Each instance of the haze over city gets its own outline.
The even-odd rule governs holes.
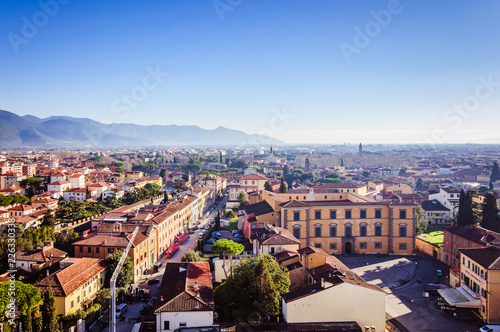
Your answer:
[[[63,1],[42,3],[34,2],[3,1],[1,7],[0,54],[2,109],[21,115],[30,114],[41,118],[58,115],[89,118],[106,123],[115,123],[196,125],[210,130],[220,126],[274,137],[288,143],[341,143],[345,142],[394,143],[500,143],[498,130],[500,96],[499,19],[500,2],[494,1],[344,1],[340,2],[322,1],[150,1],[141,3],[112,1]]]

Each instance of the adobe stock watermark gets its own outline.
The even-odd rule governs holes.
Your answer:
[[[111,119],[107,118],[102,119],[101,122],[108,123],[116,122],[117,119],[123,121],[129,117],[132,110],[135,110],[148,96],[153,90],[157,89],[169,74],[161,70],[159,65],[156,65],[155,69],[148,65],[145,69],[146,73],[142,78],[141,83],[131,88],[129,92],[122,94],[111,103],[111,110],[114,114]],[[102,142],[103,137],[111,133],[110,125],[102,125],[98,129],[88,130],[84,129],[83,134],[87,137],[88,141],[91,146],[100,146]]]
[[[373,39],[377,37],[381,33],[382,29],[387,27],[391,23],[393,16],[400,14],[404,10],[399,0],[390,0],[387,4],[387,8],[376,11],[372,10],[370,14],[373,19],[366,23],[363,28],[356,26],[354,28],[354,35],[352,43],[353,44],[342,41],[339,46],[347,62],[350,63],[354,54],[360,54],[362,50],[369,46]]]
[[[459,103],[454,104],[443,113],[443,120],[452,126],[448,129],[455,131],[460,129],[465,119],[468,119],[471,115],[479,109],[481,102],[490,98],[497,90],[500,86],[500,81],[494,81],[492,73],[486,78],[482,76],[477,77],[479,82],[476,86],[473,93],[467,96]],[[436,128],[432,131],[431,138],[434,143],[446,143],[448,136],[445,129],[441,128]]]
[[[19,46],[25,44],[38,35],[40,29],[46,26],[51,18],[55,17],[59,12],[60,6],[69,3],[69,0],[48,0],[46,1],[42,0],[37,3],[41,9],[33,14],[32,18],[22,17],[21,20],[23,24],[21,28],[20,34],[12,32],[7,33],[7,37],[15,53],[19,53]]]
[[[283,110],[273,109],[273,114],[270,119],[268,125],[260,130],[257,134],[251,135],[247,142],[244,142],[240,145],[254,145],[252,146],[261,145],[267,145],[272,144],[275,138],[276,134],[282,132],[290,125],[291,121],[296,117],[295,114],[289,113],[286,108],[281,109]]]
[[[220,20],[222,21],[224,20],[224,16],[226,12],[231,12],[243,2],[243,0],[216,0],[212,2],[214,8]]]

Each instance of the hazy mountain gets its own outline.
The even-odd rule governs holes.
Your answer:
[[[221,127],[211,130],[204,129],[197,126],[157,125],[147,126],[131,124],[103,124],[87,118],[77,118],[62,116],[54,116],[42,119],[32,115],[19,116],[10,112],[0,110],[0,147],[12,148],[19,147],[80,147],[84,146],[93,147],[146,146],[214,146],[279,145],[285,143],[276,139],[260,135],[250,135],[238,130]]]

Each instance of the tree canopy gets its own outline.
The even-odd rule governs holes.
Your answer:
[[[267,254],[261,256],[242,259],[225,282],[215,289],[214,294],[216,306],[220,321],[237,321],[258,322],[262,321],[263,317],[280,315],[281,295],[289,291],[290,281],[286,268],[280,266],[272,256]]]
[[[264,189],[267,191],[273,192],[273,190],[271,185],[267,180],[264,184]]]
[[[490,182],[494,183],[495,181],[500,180],[500,169],[498,163],[495,161],[492,168],[492,174],[491,172]]]
[[[131,282],[134,274],[132,262],[128,254],[119,273],[117,280],[117,287],[122,288],[127,287]],[[108,285],[112,275],[115,270],[122,255],[122,251],[119,250],[109,255],[106,258],[106,262],[108,266],[107,278],[107,283]]]
[[[497,204],[497,199],[493,193],[490,192],[486,194],[483,206],[482,217],[482,221],[481,226],[492,231],[496,232],[500,232],[500,218],[498,214],[499,210]]]
[[[239,205],[244,205],[246,202],[246,194],[242,191],[241,191],[238,196],[238,202],[241,204]]]

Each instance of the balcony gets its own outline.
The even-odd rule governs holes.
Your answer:
[[[475,299],[479,299],[481,298],[480,294],[475,292],[468,287],[463,281],[461,284],[461,288],[466,291],[469,295]]]

